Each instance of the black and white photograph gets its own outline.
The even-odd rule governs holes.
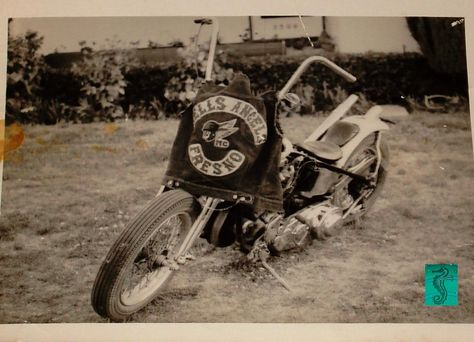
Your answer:
[[[274,15],[270,10],[268,15],[226,16],[120,16],[8,17],[5,118],[2,124],[3,166],[0,225],[0,323],[474,323],[474,198],[474,167],[464,17],[396,16]]]

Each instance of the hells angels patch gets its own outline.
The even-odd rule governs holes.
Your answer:
[[[241,141],[251,141],[254,147],[265,143],[268,134],[266,121],[253,105],[245,101],[224,95],[219,95],[208,98],[196,104],[193,109],[193,125],[199,139],[190,143],[188,147],[188,156],[191,163],[198,171],[208,176],[221,177],[232,174],[240,169],[244,164],[246,157],[239,149],[240,143],[230,143],[229,139]],[[235,133],[236,137],[232,137]]]
[[[201,172],[207,175],[212,176],[225,176],[233,173],[239,169],[242,165],[245,159],[244,155],[238,151],[234,150],[229,151],[225,156],[225,157],[219,160],[211,160],[206,157],[203,152],[202,148],[200,144],[194,144],[189,146],[188,150],[188,154],[191,162],[194,167]]]
[[[223,96],[215,96],[210,98],[195,105],[193,109],[193,119],[194,123],[213,113],[224,112],[234,115],[241,119],[247,124],[251,131],[254,139],[255,145],[263,144],[266,140],[267,134],[267,128],[265,120],[251,104],[238,99],[221,95]]]

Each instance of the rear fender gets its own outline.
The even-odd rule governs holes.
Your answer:
[[[349,157],[354,150],[362,141],[364,139],[371,134],[377,132],[389,130],[389,126],[381,120],[380,120],[379,116],[383,109],[379,106],[372,106],[365,115],[359,115],[347,117],[341,120],[347,122],[355,124],[360,128],[359,132],[348,142],[342,147],[343,153],[343,157],[337,161],[336,166],[343,167]]]

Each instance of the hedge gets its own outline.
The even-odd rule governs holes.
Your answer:
[[[440,74],[433,71],[423,56],[415,53],[399,54],[334,55],[332,60],[355,75],[359,81],[353,84],[346,82],[329,70],[320,65],[313,65],[302,78],[302,84],[314,88],[314,97],[309,98],[316,110],[327,110],[333,107],[349,93],[363,94],[368,101],[383,104],[397,104],[406,105],[406,98],[420,99],[430,94],[457,95],[467,98],[467,76],[463,74]],[[159,64],[152,66],[137,65],[124,69],[123,74],[126,85],[124,93],[111,101],[120,107],[124,117],[135,118],[156,119],[165,116],[174,116],[190,102],[182,97],[175,96],[171,99],[165,95],[170,93],[170,83],[175,84],[173,90],[178,92],[183,91],[180,84],[196,77],[196,69],[183,62],[172,65]],[[28,99],[39,112],[35,115],[28,115],[15,104],[18,94],[7,90],[7,121],[14,121],[53,124],[59,121],[88,122],[98,120],[113,120],[115,117],[105,116],[99,111],[93,110],[80,112],[84,105],[83,82],[69,69],[56,69],[45,66],[39,85],[39,90],[27,96],[37,97]],[[281,89],[302,60],[302,57],[266,56],[241,59],[229,58],[220,63],[221,71],[240,71],[248,75],[256,92]]]

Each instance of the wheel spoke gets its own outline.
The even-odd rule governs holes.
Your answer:
[[[191,224],[190,217],[185,215],[177,215],[171,217],[160,225],[144,246],[131,266],[128,276],[127,284],[122,293],[122,302],[130,304],[144,300],[153,293],[154,289],[160,286],[167,276],[175,268],[168,266],[171,264],[166,261],[172,259],[173,254],[177,252],[174,249],[179,245],[181,235],[185,236],[182,232],[190,228]],[[162,259],[162,262],[156,262]]]
[[[150,201],[127,225],[110,249],[97,274],[92,290],[92,306],[97,313],[114,321],[122,321],[152,301],[170,278],[174,271],[169,265],[172,265],[169,258],[180,250],[185,242],[184,238],[188,236],[193,223],[199,216],[197,212],[199,204],[192,195],[182,190],[164,191]]]

